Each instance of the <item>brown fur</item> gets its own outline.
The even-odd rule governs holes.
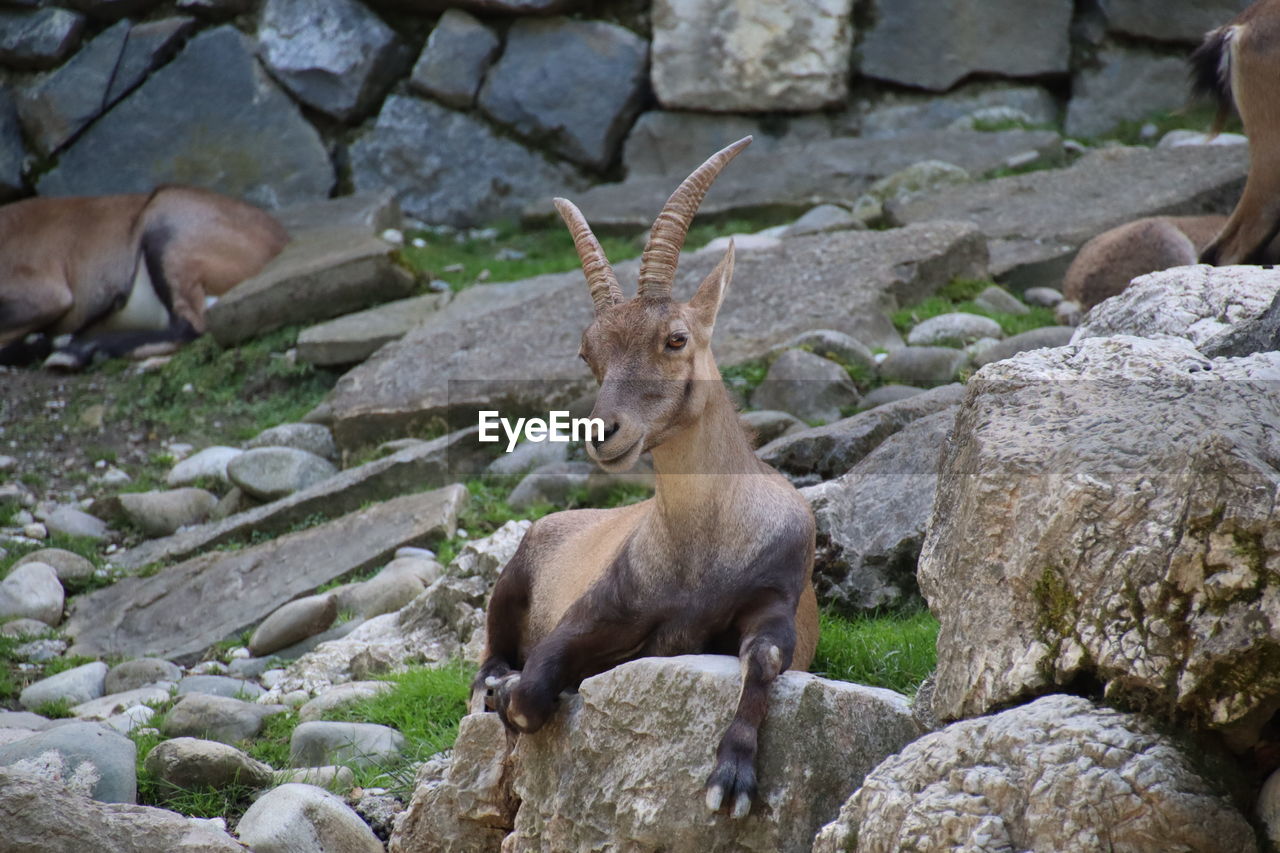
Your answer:
[[[1280,80],[1280,0],[1259,0],[1225,26],[1208,34],[1204,44],[1193,58],[1202,89],[1219,97],[1221,118],[1233,104],[1240,115],[1250,147],[1251,163],[1245,190],[1224,229],[1201,253],[1201,262],[1216,265],[1266,263],[1276,259],[1270,248],[1280,228],[1280,102],[1275,95],[1276,80]],[[1216,72],[1220,78],[1216,87],[1204,79]]]
[[[754,764],[757,731],[764,714],[769,683],[785,668],[807,669],[817,646],[818,614],[812,583],[814,520],[807,502],[785,478],[757,458],[721,380],[710,346],[716,315],[733,271],[733,246],[688,303],[642,295],[624,303],[599,286],[596,319],[583,335],[581,354],[602,386],[592,415],[605,421],[606,439],[588,443],[588,451],[605,470],[625,471],[646,451],[651,451],[657,480],[653,499],[618,509],[561,511],[535,522],[500,578],[488,609],[486,659],[477,681],[509,726],[524,733],[538,730],[554,710],[557,695],[589,676],[640,656],[703,653],[735,654],[742,660],[743,684],[737,715],[722,739],[707,790],[711,808],[728,805],[736,818],[745,814],[756,791]]]
[[[1226,216],[1211,215],[1187,217],[1148,217],[1111,229],[1093,238],[1082,246],[1065,275],[1062,288],[1065,298],[1076,302],[1085,310],[1123,291],[1135,277],[1164,269],[1197,263],[1200,251],[1215,237],[1226,221]]]
[[[0,346],[17,341],[32,333],[87,335],[104,332],[155,332],[162,337],[168,330],[145,321],[140,326],[112,325],[111,318],[123,310],[138,287],[153,287],[163,305],[176,340],[204,332],[205,296],[218,296],[257,272],[282,249],[289,236],[272,216],[251,205],[202,189],[165,186],[152,193],[97,197],[35,198],[0,207]]]

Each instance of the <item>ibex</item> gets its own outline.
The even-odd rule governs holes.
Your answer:
[[[592,414],[606,425],[602,440],[588,440],[587,452],[607,472],[627,471],[646,450],[652,453],[657,489],[652,499],[622,508],[562,511],[537,520],[500,576],[488,607],[486,656],[475,683],[511,730],[538,732],[556,708],[559,694],[593,675],[638,657],[706,653],[736,654],[741,662],[741,693],[734,718],[719,744],[704,795],[711,811],[727,808],[735,819],[747,815],[757,791],[755,764],[758,730],[765,714],[770,683],[785,669],[808,669],[818,636],[817,604],[811,580],[816,526],[807,503],[784,477],[757,458],[719,375],[710,347],[713,327],[735,265],[733,244],[687,303],[671,297],[678,257],[694,215],[716,174],[751,141],[749,136],[713,155],[680,185],[657,218],[642,255],[637,296],[626,301],[609,261],[578,208],[562,198],[554,202],[572,233],[595,308],[595,319],[583,334],[579,353],[601,386]]]
[[[203,333],[206,297],[217,296],[256,273],[283,248],[289,236],[272,216],[250,205],[200,188],[162,187],[150,193],[96,197],[34,198],[0,207],[0,364],[24,364],[49,354],[54,336],[71,336],[46,362],[47,366],[74,370],[98,357],[115,357],[147,348],[153,351],[171,350]]]
[[[1201,252],[1200,262],[1215,265],[1254,264],[1276,260],[1271,244],[1280,230],[1280,103],[1276,99],[1274,86],[1280,78],[1280,0],[1259,0],[1223,27],[1210,31],[1191,57],[1194,89],[1217,100],[1219,109],[1213,132],[1220,131],[1233,105],[1239,112],[1250,147],[1251,164],[1244,191],[1222,232]]]

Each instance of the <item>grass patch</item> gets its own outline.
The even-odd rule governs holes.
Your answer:
[[[811,671],[829,678],[891,689],[912,696],[921,682],[936,666],[936,641],[939,628],[937,620],[925,608],[868,615],[848,618],[826,611],[821,614],[820,639]]]
[[[921,322],[946,313],[961,312],[976,314],[996,320],[1006,337],[1042,327],[1057,325],[1052,309],[1036,306],[1028,306],[1028,314],[1022,315],[991,311],[972,301],[984,290],[995,283],[987,280],[955,279],[936,294],[914,305],[900,309],[892,314],[891,319],[897,329],[904,335]]]
[[[731,392],[736,392],[742,395],[744,399],[749,397],[764,380],[768,372],[769,364],[765,359],[759,358],[726,367],[719,368],[722,379]]]
[[[1093,139],[1081,140],[1091,144],[1097,144],[1103,141],[1112,140],[1128,145],[1154,146],[1169,131],[1183,129],[1206,132],[1212,127],[1217,108],[1209,102],[1202,102],[1180,109],[1156,112],[1143,119],[1123,121],[1103,136]],[[1224,132],[1243,133],[1243,128],[1238,115],[1233,112],[1223,129]],[[1148,125],[1153,125],[1157,132],[1145,137],[1141,130]]]
[[[35,713],[40,715],[49,719],[61,719],[73,717],[72,707],[70,701],[64,697],[59,698],[41,703],[33,709]]]
[[[407,265],[425,279],[446,281],[455,292],[482,281],[506,282],[543,274],[579,269],[580,262],[567,228],[557,221],[553,224],[531,228],[510,222],[499,223],[492,228],[493,236],[472,236],[477,232],[463,232],[458,235],[441,235],[428,232],[411,232],[401,255]],[[751,232],[792,221],[795,215],[780,213],[728,219],[718,222],[699,224],[691,228],[685,243],[685,249],[697,249],[719,236]],[[614,264],[640,255],[647,237],[647,231],[624,235],[597,234],[608,258]],[[423,239],[427,245],[418,248],[412,245],[413,239]]]
[[[264,720],[262,729],[257,737],[245,747],[246,754],[277,769],[290,767],[290,742],[294,730],[300,722],[296,711],[289,711],[268,717]]]

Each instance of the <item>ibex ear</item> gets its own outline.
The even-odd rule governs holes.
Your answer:
[[[732,238],[724,255],[712,272],[705,278],[689,303],[696,313],[698,320],[709,329],[713,328],[719,310],[733,274],[735,250]]]

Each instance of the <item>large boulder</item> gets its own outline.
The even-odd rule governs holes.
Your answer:
[[[267,0],[262,10],[257,33],[258,53],[275,78],[303,103],[341,121],[353,120],[368,112],[405,63],[405,54],[395,32],[367,7],[354,0]]]
[[[617,848],[634,851],[731,849],[775,853],[809,850],[815,831],[836,815],[840,804],[873,768],[919,734],[904,697],[887,690],[821,679],[805,673],[786,672],[771,686],[757,762],[761,790],[751,816],[739,822],[707,811],[702,789],[714,764],[716,746],[733,716],[741,680],[738,661],[729,655],[639,659],[583,681],[578,695],[566,699],[549,724],[538,735],[521,737],[515,746],[513,788],[521,802],[512,836],[502,845],[509,853]]]
[[[1170,3],[1165,0],[1108,0],[1104,7],[1109,30],[1130,37],[1184,43],[1198,43],[1209,30],[1225,24],[1251,4],[1252,0],[1200,0]]]
[[[553,164],[538,154],[496,133],[480,118],[408,96],[392,95],[385,100],[375,125],[356,140],[351,149],[352,180],[358,191],[376,190],[389,185],[397,188],[403,211],[425,222],[472,226],[519,214],[525,205],[538,198],[569,193],[584,186],[584,180],[569,167]]]
[[[925,853],[960,850],[1077,852],[1176,849],[1189,853],[1256,852],[1253,830],[1220,789],[1174,741],[1141,717],[1096,706],[1085,699],[1057,694],[993,716],[958,723],[920,738],[876,768],[840,811],[840,817],[817,834],[812,853],[894,853],[905,849]]]
[[[643,39],[621,26],[604,22],[558,19],[520,19],[507,32],[505,50],[488,75],[478,98],[479,107],[492,118],[526,137],[545,140],[554,150],[570,160],[600,170],[611,164],[643,98],[648,46]],[[591,86],[579,86],[582,80],[591,80]]]
[[[473,103],[484,77],[501,45],[499,38],[491,29],[461,9],[452,8],[444,12],[431,32],[423,49],[412,70],[409,82],[411,88],[455,108],[469,108]]]
[[[470,288],[397,342],[387,345],[341,379],[315,416],[329,422],[344,452],[404,434],[454,410],[472,425],[477,409],[546,411],[568,405],[594,386],[589,373],[576,356],[582,331],[592,322],[591,304],[579,271],[505,284]],[[757,358],[798,333],[828,327],[874,346],[896,335],[882,312],[887,306],[923,299],[954,278],[982,275],[985,247],[972,227],[959,223],[934,223],[884,232],[853,232],[788,239],[771,248],[738,252],[733,288],[717,319],[715,353],[722,366]],[[721,250],[687,254],[682,260],[682,280],[699,281],[722,258]],[[620,281],[634,280],[639,264],[629,261],[615,265]]]
[[[981,73],[1028,77],[1067,72],[1070,63],[1070,27],[1073,9],[1072,0],[1048,0],[1033,5],[1015,0],[967,0],[943,5],[927,0],[878,0],[875,5],[876,23],[861,42],[861,72],[870,77],[942,92],[969,75]]]
[[[1185,58],[1181,56],[1163,55],[1146,50],[1114,46],[1106,46],[1098,52],[1092,63],[1076,73],[1072,88],[1072,97],[1067,110],[1065,129],[1072,136],[1098,136],[1110,131],[1119,123],[1156,112],[1172,110],[1183,105],[1187,98],[1187,72]]]
[[[746,4],[725,0],[660,0],[653,4],[653,65],[651,74],[657,98],[665,108],[725,112],[813,111],[842,103],[846,97],[854,32],[852,0],[779,0],[766,4]]]
[[[236,828],[240,839],[258,853],[292,853],[303,850],[319,853],[381,853],[383,846],[368,825],[338,796],[314,785],[287,783],[271,790],[259,799],[246,811]]]
[[[1135,279],[1123,292],[1093,307],[1072,338],[1075,343],[1089,338],[1122,335],[1153,338],[1167,336],[1184,338],[1203,351],[1213,348],[1230,336],[1234,328],[1261,317],[1280,294],[1280,271],[1253,266],[1219,267],[1196,265],[1155,272]]]
[[[1280,517],[1273,498],[1280,486],[1280,399],[1270,390],[1280,376],[1280,353],[1210,361],[1182,339],[1155,340],[1118,336],[1028,352],[983,368],[971,381],[941,466],[936,505],[919,564],[919,584],[941,626],[934,710],[942,720],[972,717],[1026,696],[1074,684],[1099,684],[1109,697],[1202,727],[1230,731],[1247,747],[1253,738],[1249,730],[1280,708],[1280,673],[1271,663],[1280,652]]]
[[[67,722],[0,747],[0,768],[38,773],[43,779],[63,783],[81,795],[106,803],[134,803],[137,790],[136,767],[136,746],[132,740],[101,725],[89,722]]]
[[[243,35],[228,25],[197,34],[178,56],[84,132],[37,183],[41,195],[66,195],[146,192],[163,183],[179,183],[205,187],[271,207],[327,196],[334,183],[334,170],[319,134],[256,62]]]
[[[933,507],[939,457],[955,419],[956,409],[952,407],[912,422],[883,443],[840,478],[801,490],[811,504],[817,521],[817,548],[813,580],[821,602],[849,612],[902,604],[917,596],[916,563]]]
[[[1248,153],[1240,146],[1193,146],[1169,149],[1119,148],[1091,151],[1067,169],[1034,172],[944,190],[928,196],[888,204],[887,215],[898,225],[946,218],[975,222],[989,239],[991,275],[1004,279],[1016,289],[1033,286],[1058,286],[1077,249],[1089,239],[1109,229],[1145,216],[1229,213],[1238,200],[1248,168]]]

